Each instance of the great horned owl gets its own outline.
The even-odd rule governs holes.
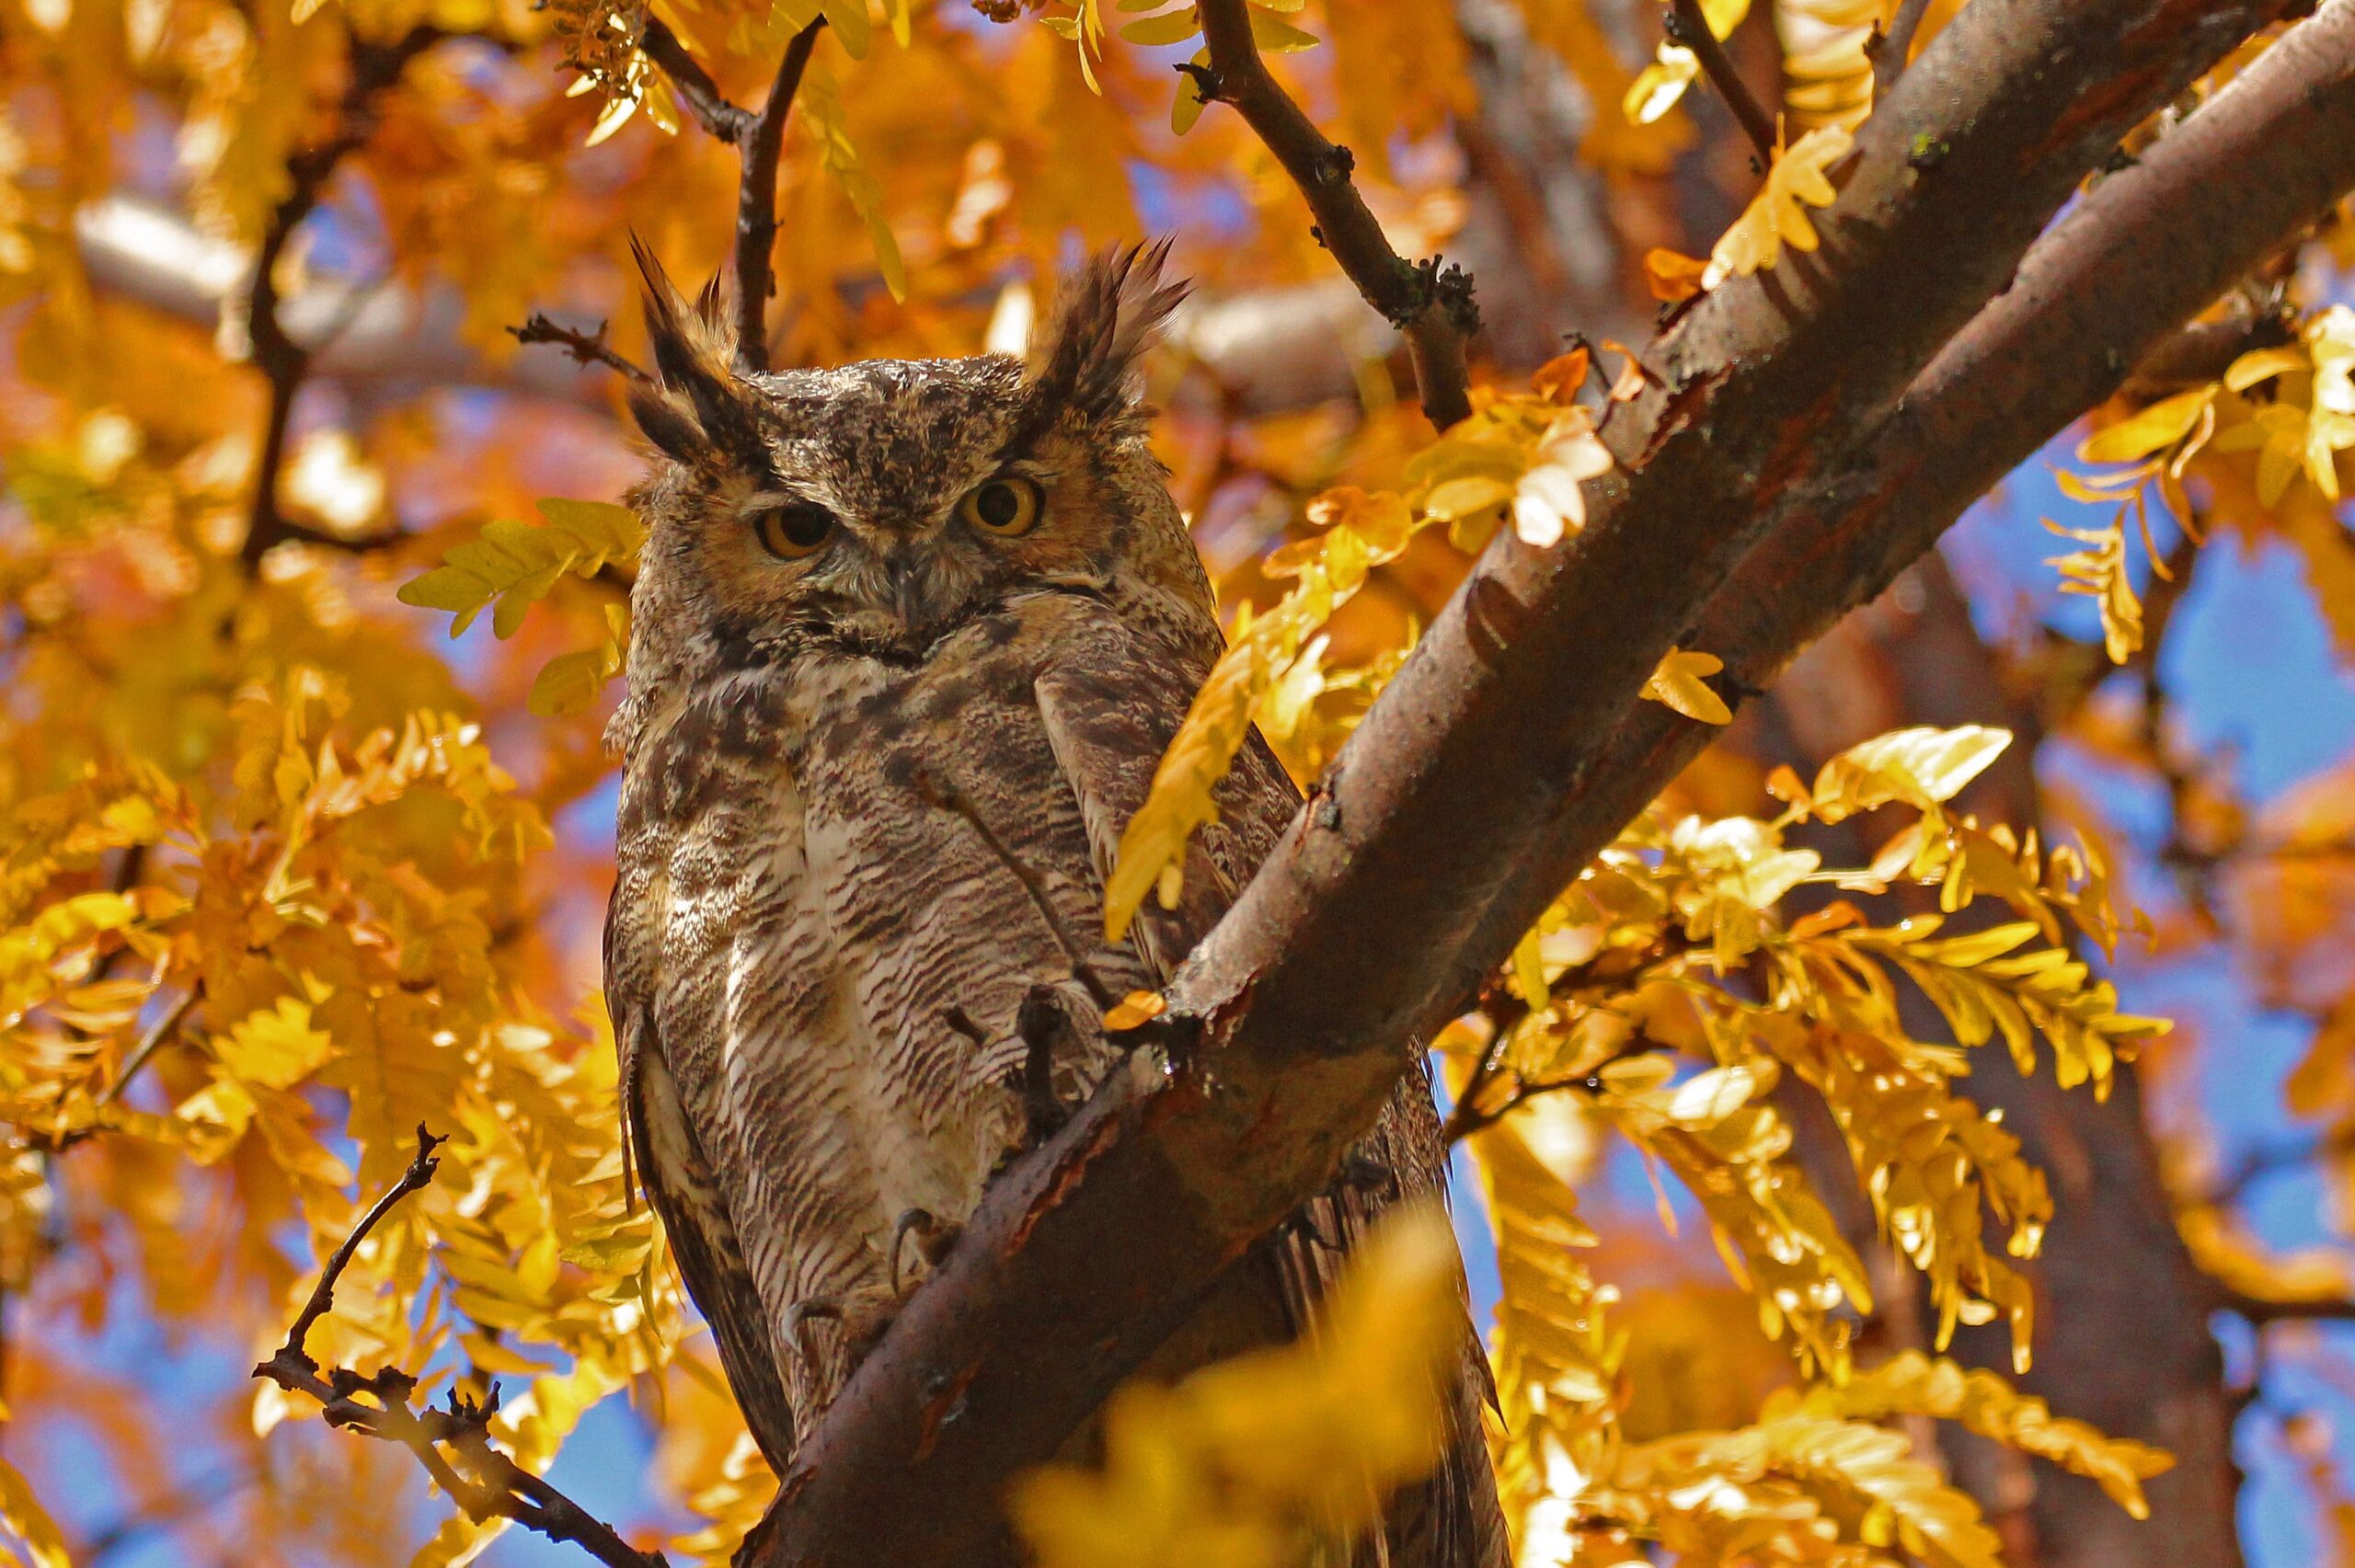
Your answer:
[[[1176,910],[1146,910],[1121,944],[1102,942],[1102,890],[1118,840],[1199,684],[1223,648],[1205,574],[1148,445],[1132,377],[1138,353],[1178,299],[1156,248],[1106,257],[1066,282],[1031,366],[1001,355],[758,375],[739,373],[717,303],[685,304],[644,255],[657,381],[632,392],[638,421],[667,460],[634,498],[649,528],[634,593],[627,695],[608,735],[626,759],[604,965],[633,1154],[756,1440],[779,1470],[888,1318],[925,1251],[950,1239],[997,1167],[1089,1090],[1113,1058],[1098,1019],[1129,990],[1160,988],[1260,863],[1299,797],[1256,732],[1219,794],[1220,819],[1198,836]],[[1239,1265],[1155,1365],[1162,1375],[1293,1333],[1342,1253],[1385,1201],[1442,1187],[1445,1162],[1427,1083],[1411,1076],[1357,1158],[1356,1173]],[[1478,1423],[1486,1368],[1466,1323],[1465,1364],[1448,1400],[1455,1442],[1438,1477],[1402,1494],[1363,1561],[1488,1568],[1505,1552]]]

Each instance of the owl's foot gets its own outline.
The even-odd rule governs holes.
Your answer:
[[[1016,1033],[1025,1047],[1020,1081],[1028,1147],[1037,1147],[1068,1122],[1072,1111],[1054,1093],[1052,1077],[1057,1051],[1073,1031],[1062,997],[1054,987],[1040,983],[1029,990],[1017,1013]]]
[[[914,1282],[904,1283],[900,1265],[904,1242],[913,1235],[918,1253],[928,1267],[937,1267],[954,1245],[962,1229],[961,1225],[944,1222],[921,1207],[912,1207],[902,1214],[896,1222],[889,1249],[890,1285],[894,1297],[903,1299]]]
[[[901,1306],[901,1298],[894,1289],[872,1285],[830,1296],[805,1299],[787,1309],[782,1322],[785,1338],[805,1363],[814,1368],[823,1364],[810,1332],[812,1322],[831,1322],[838,1325],[849,1368],[856,1368],[889,1326]]]

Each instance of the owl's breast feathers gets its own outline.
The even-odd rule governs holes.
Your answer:
[[[970,623],[915,665],[821,652],[720,673],[638,725],[626,760],[606,960],[635,1156],[753,1430],[776,1463],[848,1373],[849,1354],[839,1343],[814,1355],[782,1326],[794,1305],[884,1288],[895,1219],[915,1207],[951,1222],[969,1215],[994,1168],[1024,1139],[1017,1013],[1045,986],[1073,1022],[1053,1087],[1074,1102],[1110,1062],[1097,1016],[1130,989],[1159,989],[1267,854],[1298,804],[1295,791],[1255,730],[1218,794],[1220,818],[1191,846],[1178,909],[1148,906],[1120,946],[1101,942],[1102,890],[1122,828],[1138,807],[1219,644],[1212,626],[1044,589]],[[1475,1493],[1488,1482],[1478,1427],[1479,1353],[1466,1324],[1467,1372],[1451,1394],[1457,1451],[1432,1484],[1402,1500],[1382,1554],[1394,1564],[1499,1561]],[[1385,1196],[1347,1185],[1318,1200],[1255,1265],[1294,1328]],[[1445,1164],[1427,1085],[1411,1073],[1366,1147],[1408,1195],[1440,1190]]]

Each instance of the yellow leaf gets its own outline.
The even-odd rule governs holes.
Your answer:
[[[1694,297],[1704,291],[1709,263],[1663,247],[1654,247],[1646,253],[1643,262],[1647,283],[1653,297],[1664,303],[1676,303]]]
[[[1299,52],[1313,48],[1319,41],[1315,36],[1283,21],[1269,10],[1255,5],[1249,7],[1248,14],[1253,39],[1263,52],[1275,53]]]
[[[1698,61],[1691,50],[1672,41],[1662,41],[1653,61],[1629,86],[1622,100],[1622,110],[1627,120],[1637,124],[1651,124],[1668,113],[1699,73]],[[1703,0],[1703,17],[1712,35],[1722,41],[1748,15],[1751,0]]]
[[[2142,608],[2131,587],[2127,560],[2124,531],[2125,509],[2121,508],[2118,517],[2108,530],[2068,529],[2045,519],[2042,525],[2050,532],[2095,547],[2046,560],[2062,576],[2062,593],[2092,597],[2098,601],[2107,652],[2113,663],[2124,663],[2143,643]]]
[[[1193,8],[1189,6],[1131,22],[1120,29],[1119,36],[1127,41],[1143,47],[1155,47],[1178,44],[1196,36],[1200,31],[1200,25]]]
[[[1859,744],[1823,765],[1813,786],[1817,815],[1829,823],[1895,801],[1927,809],[1955,795],[1999,756],[2013,739],[2009,730],[1982,726],[1964,726],[1944,730],[1924,727],[1898,730]]]
[[[818,143],[821,164],[867,225],[880,275],[894,299],[905,300],[907,289],[903,265],[896,239],[882,212],[883,189],[878,178],[865,167],[848,134],[846,116],[838,83],[823,61],[811,59],[794,105],[797,117]],[[843,6],[864,6],[864,0],[834,0]]]
[[[0,1519],[24,1544],[33,1568],[70,1568],[71,1561],[62,1532],[18,1471],[5,1460],[0,1460]]]
[[[1146,990],[1131,991],[1103,1015],[1102,1024],[1107,1033],[1119,1033],[1136,1029],[1166,1011],[1167,1001],[1161,993]]]
[[[872,36],[867,0],[823,0],[821,8],[833,32],[841,41],[846,52],[855,60],[864,60]]]
[[[1359,1247],[1312,1332],[1292,1345],[1247,1354],[1199,1370],[1171,1391],[1132,1383],[1107,1405],[1102,1470],[1051,1465],[1018,1479],[1010,1507],[1017,1528],[1043,1568],[1101,1568],[1108,1563],[1262,1568],[1304,1560],[1304,1546],[1317,1535],[1352,1536],[1375,1524],[1392,1490],[1429,1473],[1447,1441],[1442,1396],[1465,1337],[1453,1237],[1436,1205],[1420,1203],[1392,1212]]]
[[[509,520],[493,520],[477,540],[452,549],[442,564],[402,586],[396,596],[402,603],[453,612],[452,636],[461,635],[484,608],[493,608],[494,632],[504,640],[520,627],[524,612],[567,573],[590,578],[610,563],[633,563],[645,537],[642,525],[628,509],[609,503],[550,498],[538,503],[548,526],[537,527]]]
[[[1571,406],[1557,418],[1538,444],[1534,465],[1522,475],[1512,494],[1514,531],[1522,543],[1537,548],[1549,548],[1582,530],[1587,517],[1581,484],[1608,473],[1613,465],[1612,454],[1594,433],[1591,416],[1584,407]],[[1454,484],[1477,484],[1483,481],[1465,480]]]
[[[2076,452],[2080,461],[2094,463],[2134,462],[2174,445],[2188,434],[2218,394],[2218,386],[2210,383],[2153,404],[2128,419],[2105,429],[2082,442]]]
[[[281,997],[272,1009],[254,1012],[212,1043],[215,1055],[224,1069],[245,1082],[272,1089],[291,1089],[324,1063],[332,1046],[330,1036],[311,1027],[311,1008],[293,997]]]
[[[628,641],[627,610],[621,604],[610,604],[605,608],[606,635],[594,647],[557,657],[541,670],[527,697],[527,710],[539,716],[557,716],[583,710],[597,702],[608,681],[622,670]]]
[[[1743,213],[1717,243],[1702,281],[1703,288],[1714,288],[1729,275],[1747,276],[1777,264],[1784,246],[1811,253],[1820,243],[1807,209],[1832,205],[1837,194],[1827,171],[1849,155],[1853,143],[1849,132],[1833,125],[1812,130],[1777,157],[1763,185]]]
[[[1711,725],[1730,724],[1733,715],[1721,697],[1706,681],[1706,677],[1720,672],[1724,668],[1722,659],[1707,653],[1672,648],[1663,658],[1643,689],[1643,697],[1661,703],[1687,717]]]

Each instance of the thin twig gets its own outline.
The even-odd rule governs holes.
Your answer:
[[[757,372],[768,369],[766,305],[774,291],[772,258],[776,230],[776,182],[784,128],[824,19],[822,15],[797,32],[787,47],[767,100],[741,143],[742,166],[738,202],[735,255],[738,292],[737,361],[743,369]]]
[[[316,1370],[317,1365],[306,1350],[307,1333],[331,1306],[333,1292],[339,1276],[367,1236],[404,1197],[430,1185],[440,1162],[433,1152],[447,1138],[431,1135],[421,1124],[418,1129],[418,1152],[395,1185],[381,1196],[327,1260],[320,1277],[274,1360],[257,1368],[257,1375],[269,1375],[268,1368],[281,1360]]]
[[[1461,1092],[1456,1094],[1442,1127],[1442,1141],[1450,1145],[1492,1122],[1476,1108],[1486,1095],[1486,1092],[1502,1071],[1512,1032],[1529,1012],[1528,1002],[1513,992],[1494,990],[1482,998],[1480,1009],[1491,1024],[1491,1036]]]
[[[1443,266],[1438,257],[1411,265],[1396,253],[1350,179],[1355,162],[1349,149],[1327,141],[1269,72],[1252,36],[1247,0],[1201,0],[1197,9],[1211,66],[1185,68],[1203,100],[1231,104],[1293,179],[1315,219],[1315,234],[1365,299],[1407,338],[1423,410],[1442,429],[1469,415],[1465,345],[1480,325],[1471,278],[1460,267]]]
[[[2355,1299],[2340,1297],[2270,1300],[2236,1291],[2220,1291],[2215,1306],[2243,1318],[2257,1327],[2285,1322],[2321,1322],[2355,1320]]]
[[[704,68],[693,59],[677,35],[659,19],[649,18],[640,35],[639,49],[666,73],[686,109],[711,136],[731,146],[739,143],[752,129],[759,117],[725,98]]]
[[[1772,164],[1778,137],[1775,122],[1743,82],[1729,53],[1708,26],[1699,0],[1671,0],[1671,9],[1663,23],[1670,40],[1694,52],[1702,69],[1765,161]]]
[[[1927,0],[1902,0],[1888,31],[1884,34],[1876,29],[1864,47],[1872,68],[1875,103],[1884,98],[1906,67],[1914,38],[1927,9]]]
[[[120,1071],[98,1098],[98,1104],[104,1105],[117,1102],[126,1086],[167,1039],[174,1035],[199,998],[200,989],[192,988],[169,1008],[144,1036],[125,1060]]]
[[[431,1479],[475,1521],[503,1516],[556,1540],[577,1543],[609,1568],[668,1568],[661,1554],[638,1553],[607,1525],[489,1443],[488,1424],[500,1406],[496,1386],[480,1403],[452,1391],[446,1407],[411,1408],[417,1379],[392,1366],[365,1376],[338,1366],[324,1372],[307,1349],[307,1333],[331,1306],[334,1288],[366,1235],[406,1196],[429,1185],[439,1164],[433,1151],[444,1140],[418,1127],[418,1153],[398,1181],[375,1202],[327,1261],[313,1291],[277,1354],[254,1368],[254,1376],[319,1401],[328,1425],[408,1447]]]
[[[291,188],[270,214],[257,253],[247,313],[253,361],[270,383],[270,399],[255,480],[255,497],[240,559],[250,572],[274,545],[305,535],[281,515],[277,496],[293,403],[310,367],[313,349],[294,342],[280,319],[276,268],[293,236],[323,199],[329,179],[345,158],[364,144],[375,126],[375,99],[398,79],[411,61],[447,35],[439,28],[421,23],[388,45],[352,37],[350,46],[350,69],[335,131],[322,143],[297,151],[287,159]]]
[[[552,344],[562,347],[578,364],[603,363],[634,382],[650,382],[651,378],[646,371],[611,348],[607,339],[608,322],[601,321],[592,333],[559,325],[544,313],[534,311],[522,326],[506,328],[522,345]]]

